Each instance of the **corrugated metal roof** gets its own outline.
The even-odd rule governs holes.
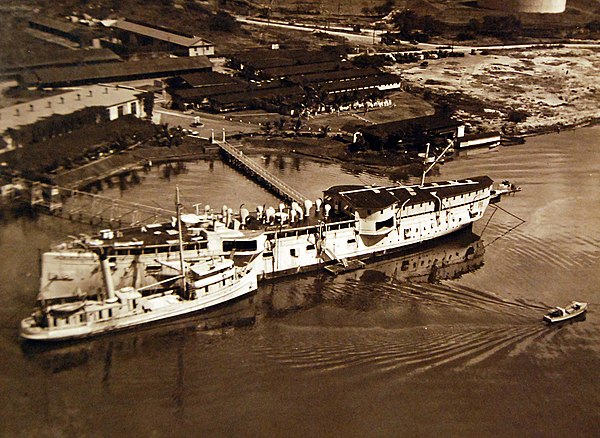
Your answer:
[[[265,68],[263,71],[264,74],[271,77],[281,77],[291,75],[295,75],[308,73],[312,73],[337,70],[337,69],[343,68],[339,62],[333,62],[330,61],[326,62],[320,62],[307,64],[293,65],[271,68]]]
[[[101,49],[86,49],[74,50],[68,49],[50,52],[41,52],[35,57],[31,57],[27,59],[12,59],[0,65],[0,71],[9,71],[36,68],[41,68],[49,66],[54,66],[74,64],[81,64],[101,62],[121,61],[120,57],[109,49],[103,48]]]
[[[108,81],[124,79],[151,74],[169,76],[197,70],[212,68],[212,64],[206,56],[196,56],[194,57],[168,58],[117,63],[56,68],[57,67],[38,69],[22,75],[20,80],[26,85],[47,85],[79,83],[87,81]]]
[[[232,93],[236,93],[248,91],[250,89],[250,85],[246,83],[235,83],[237,84],[220,85],[216,86],[196,88],[178,89],[169,90],[169,93],[184,99],[201,99],[212,96]]]
[[[363,77],[373,76],[383,73],[379,70],[371,67],[365,68],[354,68],[325,72],[321,72],[305,74],[292,75],[288,77],[288,80],[295,83],[303,83],[322,82],[340,80]]]
[[[259,49],[236,54],[232,56],[233,60],[246,64],[257,70],[269,68],[283,67],[287,66],[311,64],[325,62],[338,62],[341,56],[323,51],[315,51],[295,49],[289,50],[271,50]]]
[[[296,86],[292,87],[279,88],[255,90],[242,93],[233,93],[214,96],[210,99],[220,104],[228,104],[246,102],[255,99],[266,99],[276,97],[283,97],[304,94],[304,90],[301,87]]]
[[[349,79],[347,80],[331,82],[323,85],[320,89],[324,91],[333,92],[343,90],[355,89],[365,87],[383,86],[398,83],[400,83],[401,79],[400,77],[392,74],[383,73],[379,75]]]
[[[417,128],[423,131],[450,128],[462,126],[463,123],[442,115],[432,115],[415,118],[390,122],[368,126],[360,129],[363,133],[384,137],[390,134],[398,133],[410,128]]]
[[[208,41],[196,36],[188,37],[174,33],[136,23],[124,20],[119,20],[111,26],[118,29],[134,33],[185,47],[194,47],[211,45],[213,44]]]
[[[223,74],[215,72],[199,72],[196,73],[181,75],[181,79],[189,85],[193,87],[203,87],[221,85],[230,84],[234,84],[238,82],[233,77]]]
[[[57,30],[64,33],[71,33],[79,29],[78,26],[66,21],[57,20],[47,17],[42,16],[38,16],[30,19],[29,23],[43,26],[48,28]]]

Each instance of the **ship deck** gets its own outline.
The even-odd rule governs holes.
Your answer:
[[[257,219],[255,214],[251,214],[247,219],[246,224],[235,229],[227,228],[222,215],[214,215],[207,217],[199,216],[200,223],[182,223],[182,243],[187,244],[206,242],[205,232],[214,232],[225,238],[229,237],[236,238],[253,238],[265,232],[281,231],[314,226],[324,223],[334,223],[353,219],[347,215],[331,214],[326,218],[321,210],[292,223],[288,222],[281,223],[276,220],[269,223]],[[142,246],[146,247],[150,246],[179,245],[178,229],[176,221],[156,223],[124,228],[113,230],[101,230],[90,241],[97,246],[119,248],[128,248]],[[235,219],[239,221],[239,216],[234,215]]]

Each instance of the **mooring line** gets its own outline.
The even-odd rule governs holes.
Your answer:
[[[504,212],[517,219],[524,223],[525,222],[526,222],[525,220],[511,213],[507,210],[497,205],[492,206],[503,211]]]
[[[518,227],[522,225],[526,221],[523,221],[508,230],[500,235],[490,242],[488,244],[484,245],[484,248],[486,248],[498,240],[517,228]]]
[[[483,234],[485,231],[490,222],[497,210],[494,210],[492,214],[490,216],[483,229],[481,233],[481,238],[483,235]],[[495,206],[490,206],[493,207]]]
[[[495,242],[520,226],[526,222],[525,220],[512,213],[505,209],[497,205],[489,205],[495,209],[499,209],[514,218],[520,221],[519,223],[503,233],[490,242],[483,247],[486,248]],[[483,233],[487,227],[497,210],[494,211],[488,220],[481,233],[481,236],[483,236]]]

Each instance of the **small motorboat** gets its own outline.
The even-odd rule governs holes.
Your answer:
[[[561,322],[572,319],[584,314],[587,310],[587,303],[572,301],[568,306],[564,308],[558,307],[550,310],[543,318],[544,321],[550,323],[556,323]]]
[[[518,192],[522,191],[521,187],[517,186],[509,181],[504,179],[491,193],[491,197],[490,202],[492,203],[496,203],[500,200],[501,196],[506,195],[514,194]]]

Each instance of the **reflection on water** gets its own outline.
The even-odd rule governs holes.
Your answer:
[[[255,294],[248,297],[210,311],[197,313],[191,316],[153,324],[135,329],[84,340],[45,344],[25,341],[20,344],[26,358],[44,369],[57,373],[88,364],[91,361],[100,361],[105,364],[104,376],[106,377],[115,350],[129,354],[151,354],[161,350],[164,346],[198,333],[204,332],[208,336],[217,336],[230,333],[236,328],[241,328],[254,325],[256,318]]]
[[[185,162],[176,162],[174,163],[169,163],[163,164],[159,166],[159,171],[162,179],[168,181],[170,180],[172,176],[175,177],[179,175],[183,175],[188,173],[187,166]]]
[[[482,240],[468,229],[455,235],[440,239],[426,247],[422,247],[417,250],[409,251],[399,256],[368,263],[365,269],[345,273],[335,277],[325,274],[303,278],[286,279],[267,285],[263,289],[269,291],[260,295],[265,312],[269,316],[281,315],[323,303],[334,304],[366,311],[381,304],[382,294],[386,292],[385,285],[399,288],[402,283],[437,283],[442,280],[455,279],[466,273],[474,271],[483,265],[484,246]]]

